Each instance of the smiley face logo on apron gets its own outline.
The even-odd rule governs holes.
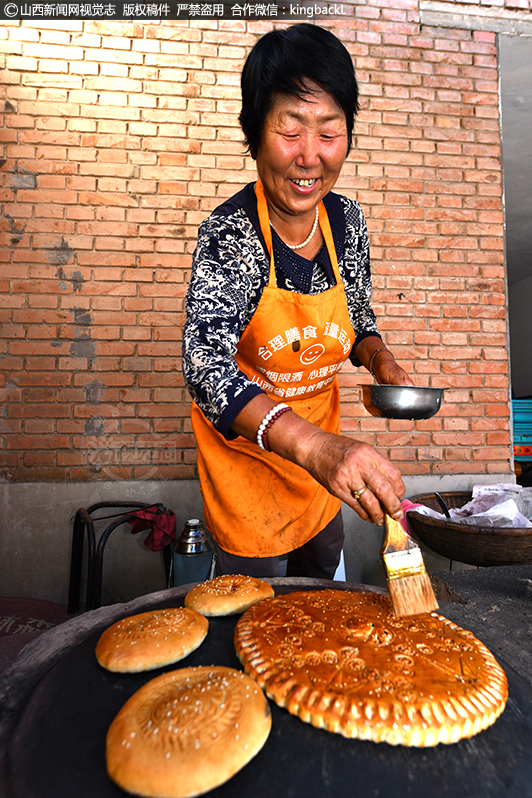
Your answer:
[[[321,343],[314,343],[303,351],[300,356],[300,360],[303,365],[309,365],[313,363],[320,358],[325,351],[325,346]]]

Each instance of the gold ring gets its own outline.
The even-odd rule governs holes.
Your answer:
[[[352,490],[352,494],[354,498],[358,501],[360,501],[361,496],[367,488],[369,486],[365,485],[359,490],[353,491]]]

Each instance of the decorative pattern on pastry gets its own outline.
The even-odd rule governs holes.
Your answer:
[[[110,726],[106,742],[107,769],[110,776],[120,787],[133,794],[163,798],[187,798],[201,794],[224,783],[249,762],[260,750],[268,737],[271,726],[271,716],[267,700],[255,681],[239,671],[220,666],[187,668],[169,672],[148,682],[127,701]]]
[[[185,608],[171,608],[151,611],[128,617],[117,622],[103,632],[96,646],[96,656],[100,665],[108,670],[116,672],[136,672],[150,670],[174,663],[186,657],[202,643],[208,631],[208,622],[204,616],[193,610]]]
[[[222,616],[242,613],[257,602],[265,598],[274,596],[274,591],[271,585],[261,579],[240,575],[223,575],[201,583],[190,590],[185,599],[185,606],[192,608],[206,616]]]
[[[388,597],[379,594],[326,590],[293,593],[266,600],[248,610],[238,622],[235,631],[235,649],[245,669],[276,703],[310,724],[349,737],[419,747],[455,742],[465,737],[470,737],[491,725],[503,711],[507,697],[506,675],[489,650],[469,632],[435,613],[413,618],[398,618],[393,614]]]

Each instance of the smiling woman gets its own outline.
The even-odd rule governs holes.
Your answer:
[[[332,192],[351,144],[354,119],[358,106],[358,90],[351,58],[342,43],[331,33],[315,25],[300,24],[266,34],[252,50],[243,69],[241,123],[249,151],[256,161],[258,180],[221,205],[201,226],[187,299],[187,320],[184,333],[184,373],[193,398],[192,421],[198,447],[198,465],[206,522],[219,546],[220,572],[259,576],[279,575],[279,555],[288,554],[287,575],[333,578],[344,542],[340,505],[343,500],[364,519],[382,523],[383,509],[396,518],[402,517],[400,499],[405,490],[398,470],[372,447],[340,434],[339,391],[336,374],[348,357],[355,366],[365,365],[381,384],[412,384],[380,337],[370,304],[371,288],[367,231],[360,205]]]

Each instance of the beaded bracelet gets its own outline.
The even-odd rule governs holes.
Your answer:
[[[384,351],[388,351],[386,347],[383,347],[376,350],[375,351],[372,356],[370,360],[369,368],[368,370],[375,379],[375,375],[373,370],[373,366],[374,360],[377,354]]]
[[[267,442],[268,431],[275,421],[283,414],[288,411],[292,410],[292,408],[284,403],[280,403],[272,408],[263,419],[258,428],[257,433],[257,443],[260,448],[265,451],[270,451]]]

